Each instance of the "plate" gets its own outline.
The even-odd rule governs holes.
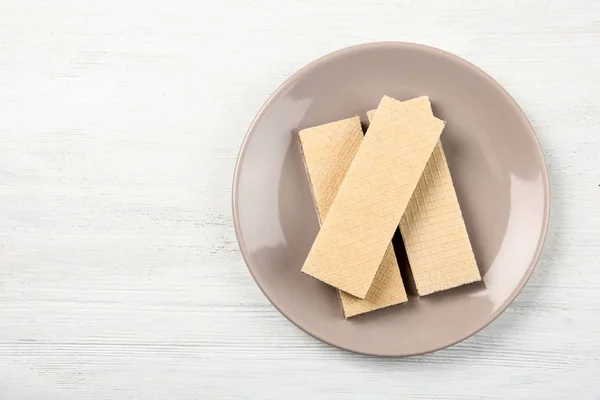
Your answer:
[[[251,274],[264,294],[281,313],[301,329],[323,342],[357,353],[381,356],[403,356],[421,354],[444,348],[467,338],[482,329],[504,311],[526,283],[539,257],[547,229],[549,210],[549,189],[547,173],[541,149],[530,124],[517,103],[496,81],[469,62],[441,50],[421,45],[395,42],[365,44],[337,51],[313,62],[293,75],[267,101],[250,127],[240,150],[233,181],[233,217],[240,249]],[[344,320],[335,289],[299,271],[319,228],[296,136],[300,129],[357,115],[364,117],[366,111],[375,108],[384,94],[404,101],[424,94],[430,97],[435,115],[448,122],[441,138],[483,282],[419,298],[411,294],[408,303]],[[401,268],[406,268],[406,258],[399,255]]]

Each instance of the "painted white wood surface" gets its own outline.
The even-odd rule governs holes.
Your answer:
[[[0,2],[0,399],[215,399],[219,398],[296,399],[313,397],[328,399],[407,398],[414,399],[600,399],[600,2],[593,0],[431,0],[409,1],[373,0],[252,0],[58,1],[4,0]],[[470,60],[491,74],[517,99],[533,123],[545,153],[552,185],[552,218],[546,249],[531,281],[507,312],[480,334],[452,348],[431,355],[405,359],[379,359],[354,355],[326,346],[295,328],[268,303],[252,280],[239,254],[232,226],[230,192],[234,163],[243,135],[260,106],[284,79],[308,62],[335,49],[358,43],[383,40],[415,41],[443,48]]]

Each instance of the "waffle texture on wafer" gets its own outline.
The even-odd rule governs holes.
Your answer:
[[[324,221],[342,182],[363,139],[363,133],[359,117],[355,117],[302,130],[298,135],[306,170],[308,176],[319,221]],[[386,307],[402,303],[408,300],[393,247],[390,243],[376,274],[372,285],[365,299],[360,299],[345,292],[338,290],[340,300],[344,316],[347,318]]]
[[[365,138],[361,144],[330,208],[302,269],[306,273],[356,297],[365,298],[372,284],[396,228],[405,210],[444,127],[444,122],[412,105],[398,101],[386,96],[382,99]]]
[[[417,292],[421,296],[482,280],[481,279],[463,218],[441,142],[438,141],[400,222],[400,228]],[[369,121],[374,117],[376,110],[367,112]]]

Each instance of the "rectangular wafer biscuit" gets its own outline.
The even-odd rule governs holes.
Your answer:
[[[469,239],[441,142],[438,141],[400,222],[400,228],[417,292],[421,296],[482,280],[479,272]],[[367,112],[368,120],[372,119],[376,110]]]
[[[356,297],[365,298],[394,233],[444,126],[444,122],[410,105],[385,96],[379,106],[369,129],[343,181],[304,264],[302,271]]]
[[[349,167],[363,139],[362,127],[359,116],[302,130],[297,134],[319,221],[324,221]],[[344,316],[347,318],[386,307],[406,302],[407,298],[393,246],[390,244],[375,276],[374,281],[365,299],[360,299],[340,290],[338,292]]]

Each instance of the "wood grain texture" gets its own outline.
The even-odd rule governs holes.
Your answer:
[[[183,0],[135,2],[4,0],[0,8],[0,399],[211,399],[224,398],[297,399],[311,397],[330,399],[408,398],[415,399],[600,399],[600,115],[600,3],[593,0],[451,0],[447,1],[335,0],[316,1],[238,0],[219,2]],[[295,328],[270,305],[253,282],[238,251],[231,220],[230,193],[234,163],[244,133],[260,106],[283,80],[312,59],[344,46],[378,40],[416,41],[445,49],[472,61],[496,78],[518,100],[535,127],[546,156],[552,188],[552,219],[545,251],[531,281],[506,313],[474,338],[432,355],[396,360],[357,356],[324,345]]]

